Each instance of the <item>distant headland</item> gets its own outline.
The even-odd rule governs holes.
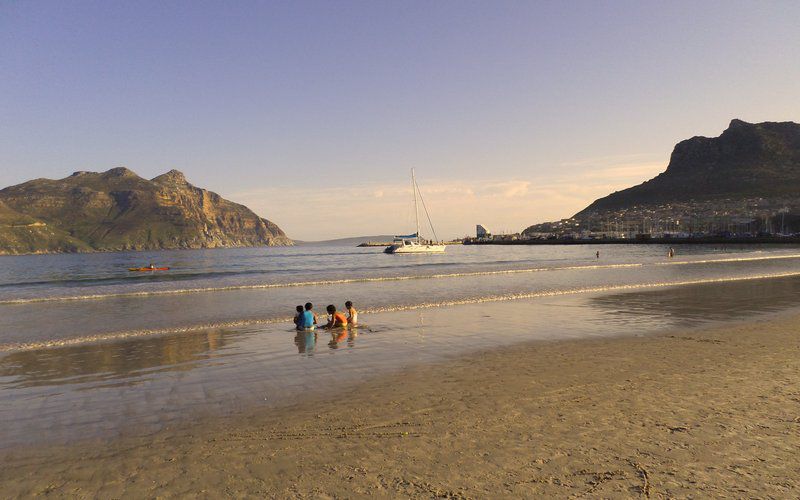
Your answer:
[[[191,185],[180,171],[172,170],[148,181],[127,168],[119,167],[101,173],[81,171],[61,180],[37,179],[0,190],[0,254],[12,254],[234,247],[289,245],[294,244],[277,225],[257,215],[245,206],[228,201],[217,194]]]
[[[504,240],[614,240],[663,241],[667,240],[724,241],[766,241],[795,239],[800,231],[800,125],[793,122],[766,122],[754,124],[735,119],[718,138],[694,137],[680,142],[675,146],[666,171],[644,183],[600,198],[570,218],[532,225],[517,235],[482,238]]]

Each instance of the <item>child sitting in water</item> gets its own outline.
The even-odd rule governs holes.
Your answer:
[[[296,305],[296,313],[293,320],[296,327],[296,329],[300,330],[304,329],[304,309],[302,305]]]
[[[347,326],[348,322],[347,318],[341,313],[336,311],[336,307],[333,305],[328,305],[326,309],[329,316],[328,322],[324,328],[345,327]]]
[[[310,302],[305,304],[305,311],[303,314],[303,328],[306,330],[313,330],[318,321],[317,316],[312,310],[314,305]]]
[[[353,303],[350,301],[345,301],[345,307],[347,311],[348,315],[347,320],[351,326],[357,326],[358,319],[358,314],[357,310],[353,307]]]

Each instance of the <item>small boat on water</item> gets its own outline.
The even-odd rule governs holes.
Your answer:
[[[445,253],[446,245],[439,243],[423,198],[416,181],[414,169],[411,170],[412,182],[412,189],[414,196],[414,205],[416,228],[415,234],[404,236],[396,236],[392,244],[385,248],[384,252],[390,254],[412,254]],[[434,237],[433,241],[427,240],[420,239],[420,229],[418,203],[418,195],[421,202]]]
[[[407,253],[444,253],[446,248],[445,245],[427,242],[416,237],[417,238],[409,238],[397,239],[388,247],[383,251],[386,253],[394,254]]]
[[[131,272],[136,272],[157,271],[166,271],[171,269],[168,267],[142,267],[140,268],[129,268],[128,270]]]

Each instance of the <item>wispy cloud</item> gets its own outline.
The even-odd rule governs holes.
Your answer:
[[[647,163],[654,161],[656,158],[651,153],[634,153],[622,155],[613,155],[578,159],[560,163],[560,167],[576,167],[585,168],[587,167],[602,168],[624,165]]]
[[[527,179],[426,180],[422,192],[439,236],[445,238],[458,237],[473,233],[475,224],[485,224],[496,232],[517,232],[534,223],[571,216],[594,200],[611,192],[637,184],[652,177],[664,169],[664,165],[653,162],[636,163],[626,156],[619,164],[609,164],[574,175],[568,172],[552,176]],[[413,211],[411,187],[404,184],[369,184],[309,189],[293,187],[271,187],[229,194],[231,198],[249,206],[262,215],[277,223],[292,237],[309,240],[372,234],[401,233],[413,228]]]

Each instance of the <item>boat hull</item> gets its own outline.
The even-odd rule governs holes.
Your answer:
[[[418,245],[391,245],[384,250],[385,253],[392,254],[421,254],[440,253],[444,253],[446,248],[445,245],[432,245],[420,244]]]

